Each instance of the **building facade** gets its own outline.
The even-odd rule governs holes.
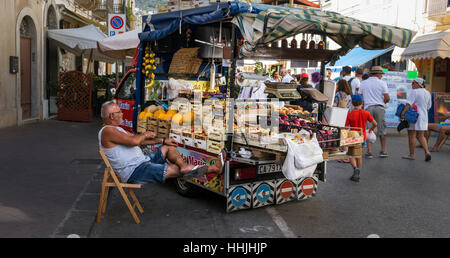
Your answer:
[[[122,13],[126,11],[124,7],[126,0],[37,0],[32,1],[26,0],[1,0],[0,5],[0,14],[4,21],[0,25],[2,33],[2,40],[0,40],[0,51],[2,55],[0,62],[0,128],[14,126],[19,126],[28,123],[50,118],[57,112],[56,103],[56,92],[58,73],[65,70],[78,70],[83,71],[87,57],[81,56],[76,56],[57,47],[56,43],[47,38],[47,30],[55,29],[78,28],[92,23],[107,34],[107,14],[113,12]],[[130,6],[134,6],[134,2],[130,0]]]

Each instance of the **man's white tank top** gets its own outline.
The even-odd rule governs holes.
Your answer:
[[[98,136],[99,144],[100,149],[103,150],[111,165],[114,170],[118,175],[122,181],[122,182],[126,183],[136,167],[137,167],[144,162],[150,160],[150,158],[144,155],[140,147],[136,146],[132,147],[133,146],[118,145],[112,148],[106,148],[102,146],[101,141],[101,135],[104,128],[109,127],[105,125],[99,132]],[[124,129],[118,126],[111,126],[122,132],[127,133]]]

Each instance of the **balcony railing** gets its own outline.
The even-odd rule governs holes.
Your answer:
[[[429,0],[428,9],[428,15],[429,17],[445,15],[449,6],[450,2],[450,0]]]

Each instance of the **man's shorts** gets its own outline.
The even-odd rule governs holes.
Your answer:
[[[374,118],[378,125],[377,126],[376,135],[380,137],[381,136],[385,136],[387,132],[386,128],[385,113],[385,109],[383,106],[379,105],[368,106],[367,110],[372,116]],[[368,126],[372,124],[368,123],[367,123]]]
[[[141,184],[145,184],[150,182],[155,183],[164,183],[168,167],[168,165],[161,151],[161,146],[149,155],[150,160],[143,163],[138,166],[134,171],[126,183]]]

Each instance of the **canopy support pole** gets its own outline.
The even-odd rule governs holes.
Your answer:
[[[90,54],[90,55],[87,66],[86,70],[86,74],[88,74],[91,62],[92,62],[93,54],[93,49],[91,49]]]
[[[231,68],[229,74],[229,86],[227,91],[228,95],[228,100],[230,101],[228,113],[229,115],[227,123],[228,123],[227,140],[226,144],[227,156],[233,151],[233,143],[234,121],[234,112],[235,98],[237,98],[236,88],[236,61],[237,53],[236,49],[237,45],[236,32],[236,25],[232,24],[231,55]]]

